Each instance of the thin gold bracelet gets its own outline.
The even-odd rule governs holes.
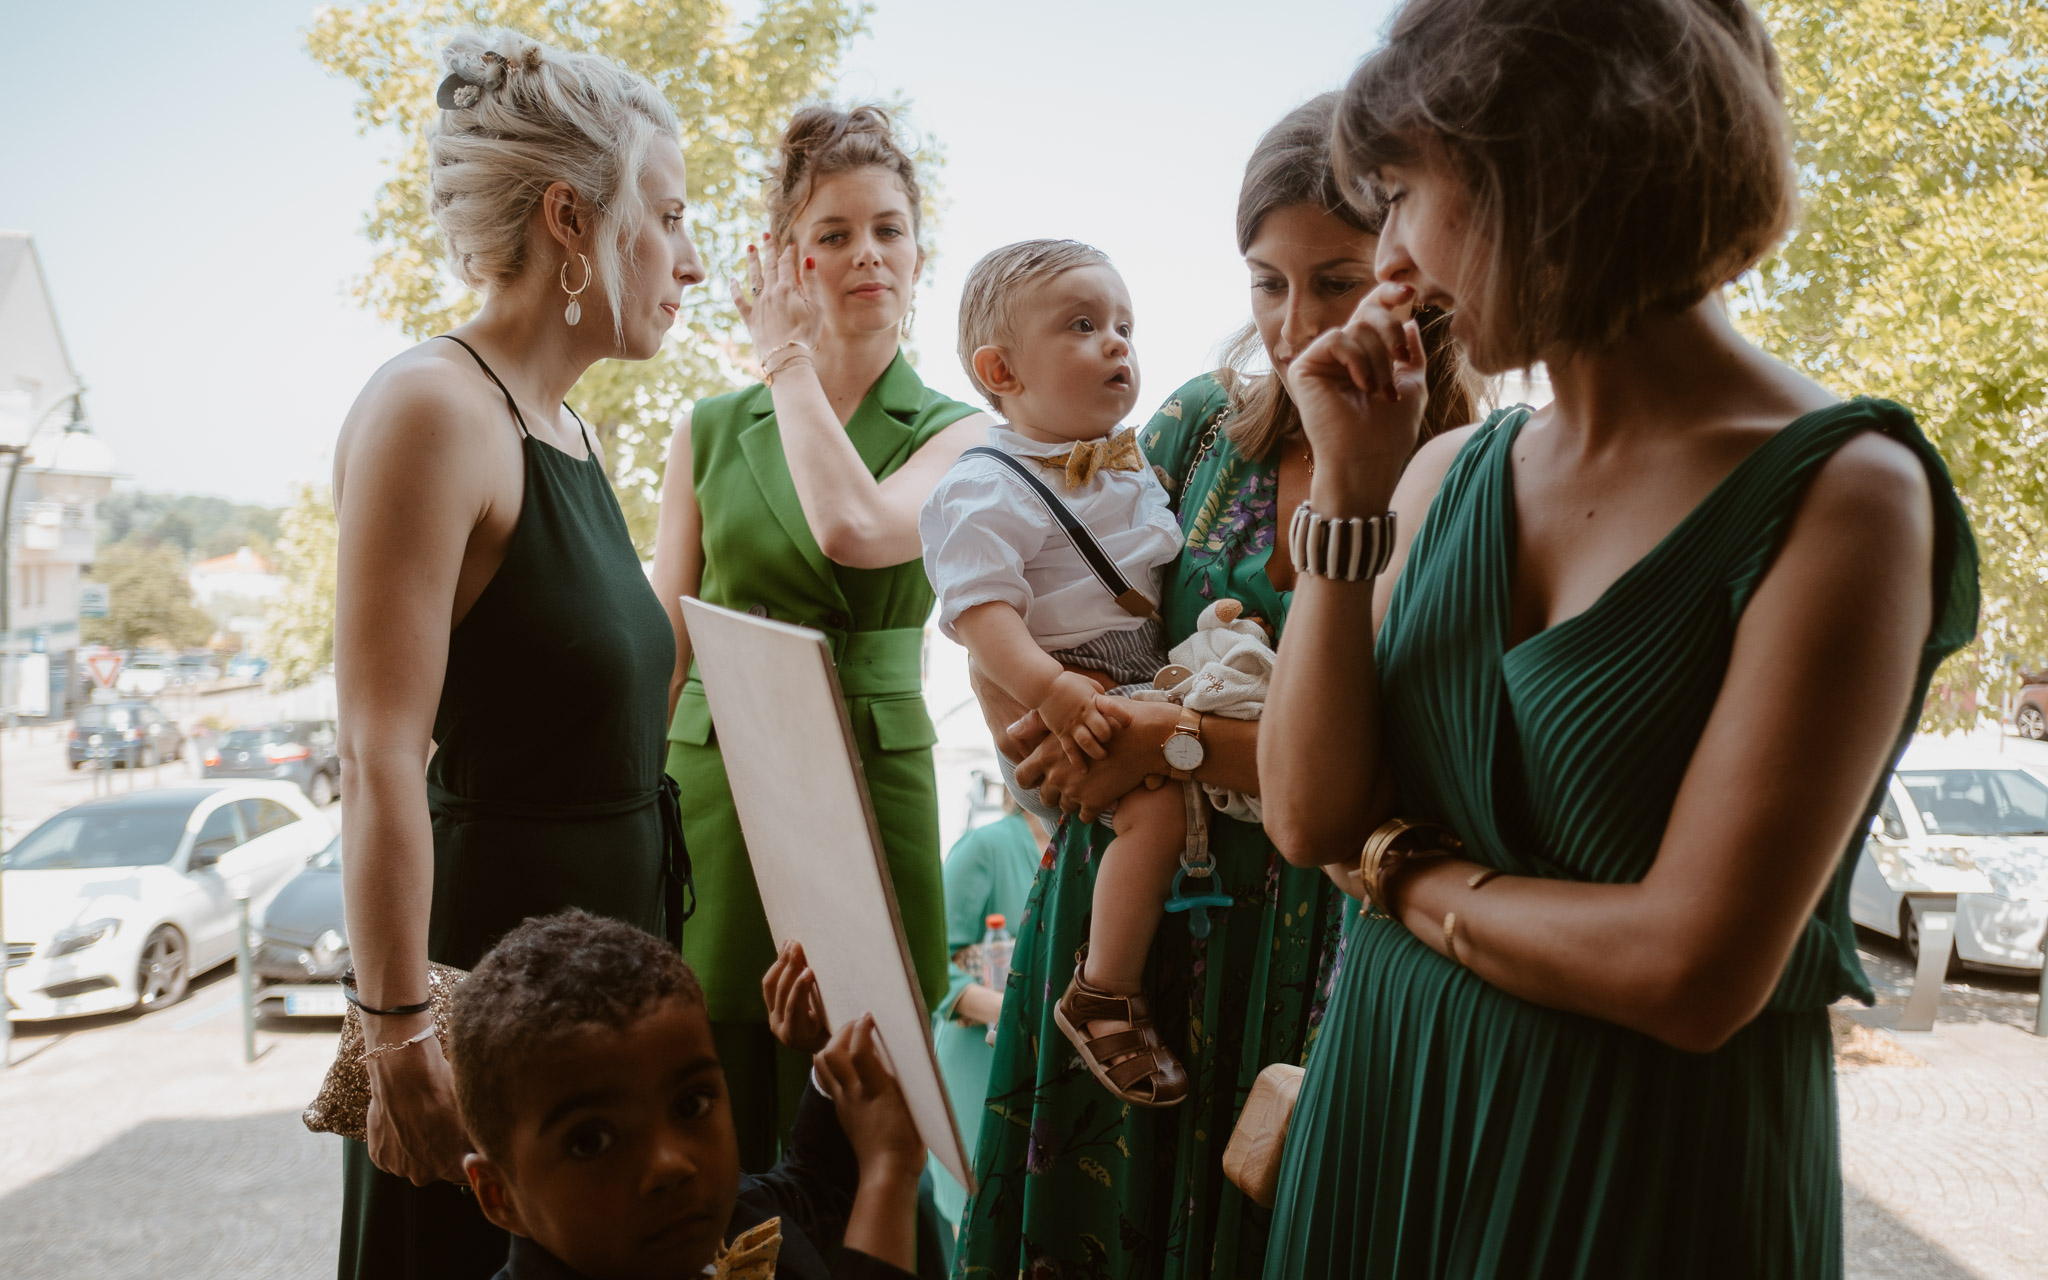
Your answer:
[[[771,388],[776,377],[793,367],[801,365],[815,367],[812,360],[807,356],[799,356],[786,359],[780,365],[773,369],[764,369],[764,383]]]
[[[1454,911],[1446,914],[1443,925],[1443,934],[1446,956],[1461,967],[1465,967],[1464,963],[1458,955],[1456,945],[1455,932],[1456,916]]]
[[[1476,890],[1495,878],[1505,874],[1502,870],[1495,868],[1485,868],[1473,875],[1467,880],[1468,888]]]
[[[426,1029],[402,1041],[380,1045],[365,1051],[358,1059],[359,1063],[366,1064],[375,1058],[394,1053],[423,1042],[430,1036],[436,1036],[440,1033],[438,1026],[430,1024]]]

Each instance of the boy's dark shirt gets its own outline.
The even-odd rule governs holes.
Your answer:
[[[788,1152],[780,1163],[763,1176],[741,1174],[736,1204],[723,1239],[729,1242],[740,1233],[771,1218],[781,1218],[781,1246],[775,1273],[777,1280],[911,1280],[911,1273],[856,1250],[835,1247],[843,1234],[858,1184],[858,1161],[829,1101],[807,1084],[793,1127]],[[492,1280],[585,1280],[578,1273],[530,1239],[514,1235],[507,1264]],[[937,1271],[936,1242],[920,1229],[919,1250],[922,1271]]]

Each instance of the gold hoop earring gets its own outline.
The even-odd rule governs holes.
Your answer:
[[[909,341],[913,330],[916,311],[916,305],[914,295],[913,300],[904,318],[899,325],[899,338],[903,341]]]
[[[583,284],[573,290],[569,289],[566,278],[567,262],[565,258],[558,274],[558,282],[569,300],[564,313],[564,319],[569,326],[574,327],[580,322],[581,308],[577,297],[590,285],[592,273],[587,258],[578,252],[577,256],[582,265],[584,277]]]

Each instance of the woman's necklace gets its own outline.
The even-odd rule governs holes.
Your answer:
[[[1307,466],[1308,474],[1312,479],[1315,469],[1315,460],[1313,452],[1304,432],[1299,437],[1302,453]]]

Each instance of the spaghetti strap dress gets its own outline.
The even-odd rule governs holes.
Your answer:
[[[1290,1126],[1265,1273],[1269,1280],[1642,1277],[1828,1280],[1843,1273],[1842,1192],[1828,1005],[1845,994],[1871,1001],[1846,907],[1855,851],[1882,795],[1881,781],[1763,1012],[1712,1053],[1686,1053],[1616,1024],[1523,1002],[1436,953],[1385,915],[1352,913],[1336,990]],[[1419,531],[1376,643],[1385,740],[1408,817],[1441,821],[1462,836],[1470,857],[1510,874],[1602,883],[1638,882],[1652,865],[1688,764],[1718,696],[1742,614],[1781,547],[1812,477],[1846,440],[1873,430],[1911,447],[1929,477],[1936,521],[1931,623],[1893,755],[1906,745],[1937,664],[1974,634],[1978,608],[1975,545],[1943,462],[1903,407],[1862,398],[1802,416],[1769,438],[1585,612],[1507,647],[1516,544],[1511,450],[1528,410],[1499,412],[1462,448]]]
[[[522,506],[503,563],[450,638],[447,667],[432,734],[437,747],[427,769],[434,861],[428,959],[469,970],[501,935],[528,918],[579,908],[675,938],[687,912],[688,868],[673,785],[663,774],[667,688],[674,661],[673,629],[645,577],[605,470],[585,430],[586,455],[578,459],[532,437],[507,390],[524,457]],[[510,1237],[486,1221],[465,1189],[446,1182],[422,1188],[373,1167],[364,1144],[346,1142],[339,1274],[342,1280],[486,1280],[505,1264]],[[453,336],[502,391],[504,386],[476,352]]]

